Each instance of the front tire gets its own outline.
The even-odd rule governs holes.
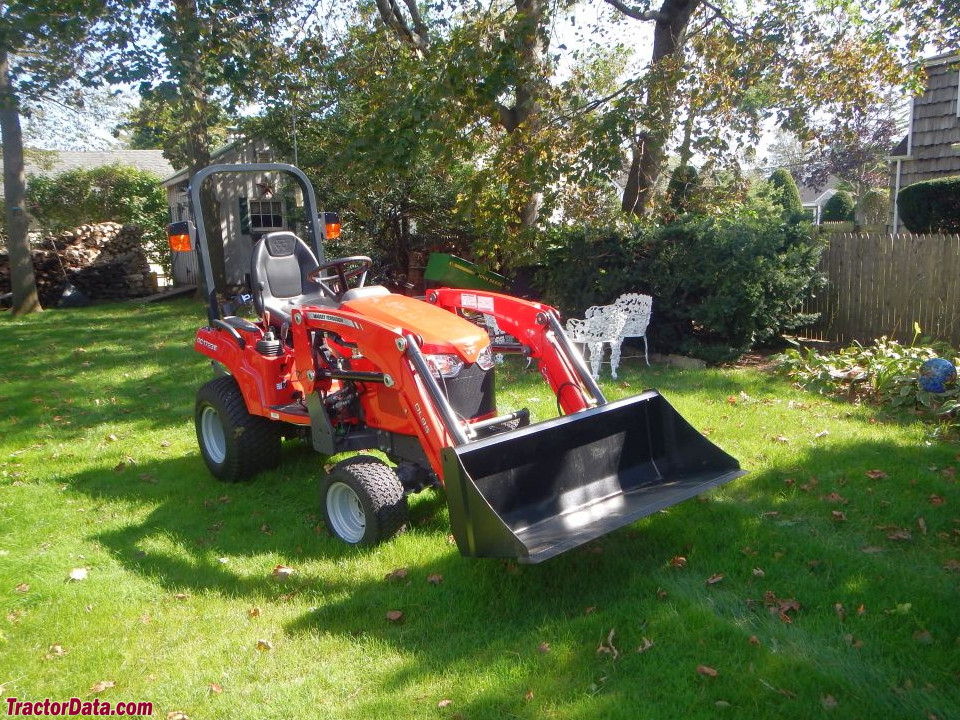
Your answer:
[[[261,471],[276,467],[280,460],[280,435],[277,423],[250,414],[236,381],[231,375],[214,379],[202,386],[198,392],[195,407],[195,423],[198,442],[202,456],[210,472],[222,482],[236,482],[249,478]]]
[[[408,514],[407,504],[402,485],[395,471],[380,460],[366,455],[359,455],[338,463],[321,482],[321,502],[324,518],[328,529],[337,538],[348,544],[370,546],[387,540],[399,533],[405,528]]]

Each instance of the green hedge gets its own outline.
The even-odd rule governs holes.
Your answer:
[[[848,192],[843,190],[838,190],[834,195],[827,200],[822,209],[821,218],[821,222],[834,222],[855,221],[855,209],[856,205],[852,195]]]
[[[149,257],[169,271],[169,249],[166,237],[166,225],[169,221],[169,210],[166,195],[156,175],[127,166],[112,165],[89,169],[71,170],[55,176],[32,176],[28,178],[26,200],[29,212],[43,230],[53,233],[83,225],[110,221],[125,224],[135,224],[143,228],[143,245]]]
[[[679,352],[714,362],[729,360],[786,330],[792,330],[812,322],[816,317],[800,313],[802,301],[823,282],[817,269],[824,242],[814,237],[807,222],[784,222],[778,193],[767,189],[718,218],[690,214],[663,226],[639,226],[631,233],[566,228],[555,231],[552,248],[541,283],[546,301],[561,308],[567,316],[581,316],[588,305],[612,303],[622,292],[641,291],[655,297],[650,333],[651,345],[660,353]]]
[[[912,184],[900,190],[897,200],[901,220],[908,230],[915,233],[960,233],[960,175]]]

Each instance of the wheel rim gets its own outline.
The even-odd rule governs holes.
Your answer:
[[[212,462],[219,464],[223,462],[226,456],[226,440],[222,421],[218,412],[212,407],[208,406],[203,409],[201,417],[201,430],[205,451]]]
[[[356,544],[363,538],[366,527],[366,516],[359,498],[355,491],[345,483],[335,482],[329,487],[326,497],[327,513],[334,533],[348,543]]]

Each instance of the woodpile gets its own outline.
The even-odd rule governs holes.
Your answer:
[[[134,298],[149,295],[155,291],[153,279],[141,243],[142,231],[137,225],[124,225],[109,222],[93,225],[85,225],[42,241],[32,250],[34,268],[40,302],[45,307],[55,307],[68,281],[92,300]],[[0,294],[10,291],[9,257],[0,254]]]

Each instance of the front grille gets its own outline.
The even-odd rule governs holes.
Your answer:
[[[475,363],[467,366],[454,378],[441,378],[437,381],[455,412],[464,419],[471,419],[494,413],[496,408],[495,395],[495,368],[485,371]]]

